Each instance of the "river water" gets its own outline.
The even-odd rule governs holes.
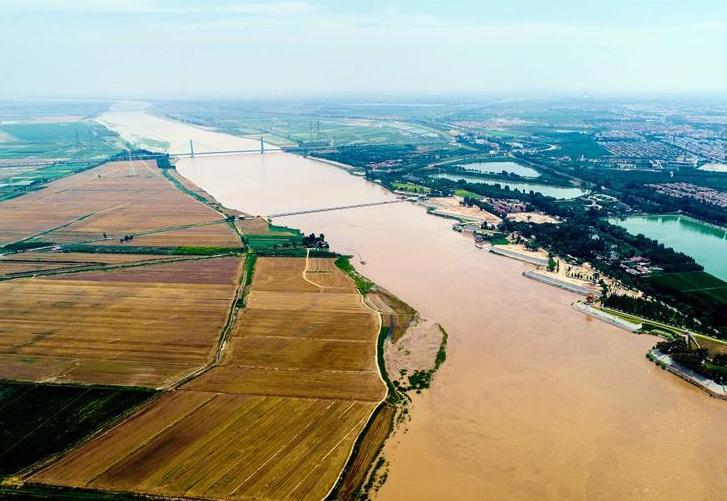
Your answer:
[[[276,222],[326,234],[334,249],[359,255],[368,263],[359,270],[415,307],[425,316],[441,322],[449,332],[448,358],[428,391],[415,400],[412,418],[387,444],[384,453],[390,464],[389,477],[377,497],[384,500],[415,499],[727,499],[727,403],[712,399],[645,360],[644,353],[657,339],[630,334],[575,312],[569,306],[578,296],[521,277],[527,265],[476,249],[471,241],[450,230],[451,221],[427,215],[421,207],[406,203],[279,218]],[[178,170],[228,206],[259,215],[391,199],[384,189],[333,166],[282,153],[189,159],[178,161]],[[171,148],[184,150],[190,138],[211,149],[252,144],[245,140],[136,113],[113,113],[101,119],[123,133],[169,142]]]

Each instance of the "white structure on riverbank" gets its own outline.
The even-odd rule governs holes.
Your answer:
[[[637,332],[641,330],[642,324],[629,321],[588,305],[582,302],[578,301],[571,305],[574,309],[580,312],[591,316],[631,332]]]

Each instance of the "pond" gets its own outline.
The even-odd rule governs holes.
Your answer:
[[[512,190],[516,189],[525,192],[537,192],[547,196],[559,199],[572,199],[583,195],[587,192],[575,187],[570,187],[554,186],[534,183],[518,182],[512,182],[493,179],[487,179],[463,174],[451,173],[440,173],[433,176],[456,181],[462,179],[470,183],[478,183],[492,185],[499,184],[504,187],[508,187]]]
[[[463,164],[455,166],[465,169],[479,172],[497,174],[504,172],[516,174],[525,177],[538,177],[540,174],[535,169],[509,161],[500,161],[496,162],[482,162]]]
[[[708,272],[723,280],[727,280],[727,230],[710,225],[685,216],[675,215],[649,215],[645,216],[634,216],[621,220],[612,218],[611,223],[624,227],[628,231],[635,235],[640,233],[650,238],[655,239],[667,246],[691,256]]]

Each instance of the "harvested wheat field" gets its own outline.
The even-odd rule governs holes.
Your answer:
[[[107,244],[119,244],[120,239],[127,235],[148,234],[134,239],[133,245],[170,246],[240,247],[240,240],[236,233],[225,221],[221,214],[177,189],[152,162],[135,161],[131,169],[129,162],[114,162],[52,182],[44,189],[0,203],[0,245],[32,238],[40,241],[66,244],[96,242]],[[109,239],[104,240],[104,232]]]
[[[333,285],[326,289],[308,281],[305,258],[258,258],[246,309],[239,315],[221,366],[210,369],[116,428],[86,444],[66,458],[35,475],[30,481],[68,486],[137,492],[167,496],[183,496],[223,499],[322,499],[333,487],[348,458],[355,441],[376,406],[385,397],[386,389],[376,366],[376,341],[379,328],[378,315],[364,306],[352,282],[330,263],[316,262],[314,275],[330,273],[324,281]],[[278,327],[286,325],[282,335]],[[309,308],[301,312],[300,304]]]
[[[58,252],[25,252],[0,256],[0,277],[10,276],[21,273],[68,270],[69,271],[82,268],[104,267],[125,264],[137,264],[160,261],[167,261],[185,258],[177,256],[169,256],[145,254],[113,254]]]
[[[168,496],[193,496],[222,499],[321,499],[328,492],[341,470],[355,439],[371,413],[371,404],[347,401],[250,396],[188,391],[176,391],[112,431],[92,441],[59,463],[37,474],[32,481],[80,487],[140,492]]]
[[[160,387],[209,362],[235,294],[236,285],[241,269],[241,260],[235,256],[147,265],[143,267],[56,275],[48,278],[19,279],[0,282],[0,310],[4,312],[0,320],[0,378],[40,381],[71,382]]]
[[[217,367],[187,385],[192,389],[210,391],[221,388],[226,392],[343,398],[377,401],[383,397],[383,384],[379,376],[376,358],[376,341],[379,325],[379,316],[364,305],[352,281],[333,265],[333,259],[261,258],[257,260],[252,286],[247,298],[247,307],[238,317],[221,367]]]

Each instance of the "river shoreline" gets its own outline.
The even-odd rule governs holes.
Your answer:
[[[719,431],[727,412],[692,387],[681,388],[640,355],[653,346],[652,336],[622,336],[614,326],[595,321],[567,307],[575,295],[557,288],[530,286],[520,276],[528,265],[482,252],[452,230],[449,221],[429,216],[415,204],[392,204],[361,209],[288,217],[282,222],[304,229],[324,232],[333,249],[365,257],[364,275],[409,303],[413,308],[445,325],[449,333],[449,356],[429,390],[417,397],[416,410],[401,433],[395,434],[384,447],[389,478],[375,497],[382,499],[420,498],[501,499],[517,493],[521,498],[570,499],[633,497],[647,489],[655,497],[720,498],[727,489],[722,463],[727,447]],[[270,214],[308,206],[333,206],[392,197],[379,185],[362,182],[340,169],[324,168],[325,163],[286,154],[183,160],[178,163],[179,172],[229,207]],[[181,148],[195,131],[137,116],[123,119],[134,122],[134,133],[162,138]],[[233,142],[233,137],[205,135],[198,140],[221,145]],[[680,423],[692,422],[689,435],[679,434]],[[663,431],[659,436],[648,432],[656,427]],[[665,433],[672,437],[668,442],[659,438]],[[670,472],[681,472],[677,480]]]

